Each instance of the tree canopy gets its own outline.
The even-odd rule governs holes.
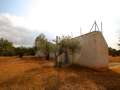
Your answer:
[[[35,42],[35,46],[37,50],[40,50],[44,52],[46,47],[47,40],[46,36],[42,33],[40,35],[36,37]]]
[[[13,49],[13,43],[8,41],[8,40],[1,38],[0,41],[0,50],[6,50]]]
[[[79,39],[75,38],[73,38],[70,36],[62,36],[60,39],[59,43],[60,47],[60,48],[65,49],[69,49],[69,51],[71,51],[73,53],[78,50],[80,49],[80,43]]]
[[[52,51],[53,53],[54,48],[54,44],[48,41],[48,40],[44,34],[42,32],[40,35],[36,37],[35,41],[35,45],[36,49],[43,53],[46,57],[47,61],[49,59],[49,55]]]

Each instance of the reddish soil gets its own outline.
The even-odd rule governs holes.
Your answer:
[[[0,57],[0,90],[120,90],[120,74],[110,70],[103,72],[94,71],[94,70],[88,68],[77,66],[71,66],[67,67],[57,68],[54,67],[54,63],[52,61],[48,61],[43,59],[32,57],[25,57],[21,58],[13,57]]]
[[[109,56],[110,63],[111,62],[120,62],[120,56],[112,57],[114,56]]]

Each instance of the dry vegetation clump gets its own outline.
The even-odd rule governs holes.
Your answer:
[[[119,89],[120,89],[120,74],[118,74],[114,72],[111,71],[101,72],[94,71],[90,69],[83,67],[77,67],[73,66],[75,67],[69,67],[69,71],[68,68],[63,70],[65,71],[64,74],[65,79],[61,82],[63,82],[62,88],[63,87],[67,84],[66,88],[65,90],[73,90],[76,88],[77,88],[76,90],[82,90],[80,89],[91,90],[107,90],[105,89],[110,90],[114,88]],[[69,88],[75,88],[73,89],[71,89]],[[67,88],[68,88],[70,89],[68,89]]]
[[[45,90],[58,90],[59,88],[59,86],[60,82],[59,84],[60,81],[57,76],[54,75],[52,76],[47,77],[44,84]]]

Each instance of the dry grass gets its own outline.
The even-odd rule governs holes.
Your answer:
[[[111,62],[120,62],[120,56],[116,56],[116,57],[109,56],[110,63]]]
[[[110,69],[115,72],[120,73],[120,56],[116,57],[109,56],[110,64]]]
[[[99,72],[83,67],[77,66],[73,66],[61,68],[54,68],[53,66],[53,62],[38,58],[30,57],[26,57],[21,59],[16,57],[0,57],[0,90],[107,90],[120,90],[120,74],[117,73],[110,70],[109,70],[105,72]]]

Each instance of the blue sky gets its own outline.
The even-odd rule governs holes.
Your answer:
[[[1,27],[5,27],[7,28],[2,28],[2,33],[0,29],[1,36],[2,34],[4,37],[10,39],[8,38],[14,39],[14,36],[15,32],[20,32],[26,33],[26,36],[18,35],[18,39],[17,36],[18,33],[16,35],[17,40],[15,41],[18,41],[17,44],[22,42],[24,44],[23,42],[28,42],[23,40],[25,39],[26,40],[27,33],[25,32],[30,32],[27,38],[36,38],[34,37],[40,33],[45,33],[49,39],[55,39],[56,34],[57,35],[71,35],[71,32],[73,36],[79,36],[80,34],[80,27],[82,31],[82,34],[88,33],[94,22],[96,20],[99,27],[100,29],[100,24],[102,20],[103,26],[103,34],[109,46],[118,49],[117,42],[118,44],[118,38],[120,35],[120,11],[119,13],[120,4],[119,6],[120,1],[118,0],[0,0],[0,25]],[[14,28],[13,32],[9,35],[8,35],[11,31],[10,27]],[[32,39],[32,40],[31,44],[29,40],[29,45],[33,45],[33,43],[34,39]],[[7,26],[8,22],[11,26]],[[4,22],[7,23],[7,24],[3,24]],[[18,28],[20,27],[21,29]]]
[[[32,0],[0,0],[0,12],[3,13],[7,13],[14,14],[19,16],[24,15],[27,10],[28,7]]]

